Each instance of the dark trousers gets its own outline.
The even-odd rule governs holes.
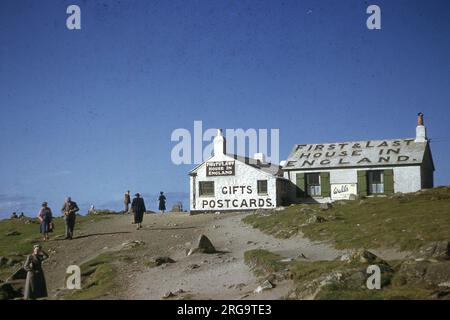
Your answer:
[[[73,236],[75,224],[76,217],[75,215],[65,216],[66,229],[65,227],[65,234],[66,238],[70,238],[70,240]]]

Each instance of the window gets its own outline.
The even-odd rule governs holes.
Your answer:
[[[369,194],[380,194],[384,193],[384,173],[381,169],[377,171],[368,171],[368,188]]]
[[[259,195],[262,194],[266,195],[268,193],[267,180],[258,180],[257,183],[257,191]]]
[[[307,195],[312,196],[321,196],[320,176],[320,173],[309,173],[311,174],[306,174],[306,187]]]
[[[199,184],[199,195],[202,196],[214,196],[214,181],[200,181]]]

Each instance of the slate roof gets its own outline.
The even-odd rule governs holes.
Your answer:
[[[376,166],[418,165],[424,161],[425,152],[429,152],[428,142],[415,142],[413,137],[408,139],[382,140],[375,140],[346,142],[315,144],[296,144],[292,150],[282,170],[301,170],[325,168],[367,167]]]

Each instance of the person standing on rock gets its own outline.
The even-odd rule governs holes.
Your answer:
[[[163,213],[165,212],[166,208],[166,198],[162,191],[160,192],[159,201],[159,210]]]
[[[139,193],[136,193],[131,205],[131,209],[134,214],[134,222],[137,226],[136,229],[138,230],[142,228],[142,226],[143,216],[146,211],[145,203],[143,198],[141,197]]]
[[[50,256],[45,252],[43,251],[41,245],[35,245],[33,248],[33,253],[27,257],[24,268],[27,273],[24,291],[24,300],[33,299],[44,298],[48,296],[46,282],[44,274],[42,267],[42,262]]]
[[[43,240],[45,241],[49,240],[49,232],[52,232],[52,222],[53,218],[52,211],[48,206],[47,202],[43,202],[40,210],[38,214],[38,218],[40,221],[40,233],[43,234],[44,238]]]
[[[76,202],[72,201],[71,197],[67,197],[65,202],[61,210],[63,212],[66,225],[66,229],[65,238],[70,240],[73,238],[73,234],[75,225],[76,218],[76,214],[79,210],[78,206],[77,206]]]
[[[124,198],[124,203],[125,209],[125,213],[128,213],[129,211],[129,206],[131,202],[130,192],[129,190],[125,193]]]

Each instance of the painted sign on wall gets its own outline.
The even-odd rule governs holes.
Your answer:
[[[331,199],[334,200],[348,200],[351,194],[357,194],[357,184],[355,183],[350,183],[348,184],[331,184]]]
[[[235,161],[215,161],[213,162],[207,162],[206,165],[206,176],[210,177],[211,176],[234,176],[235,174]]]

